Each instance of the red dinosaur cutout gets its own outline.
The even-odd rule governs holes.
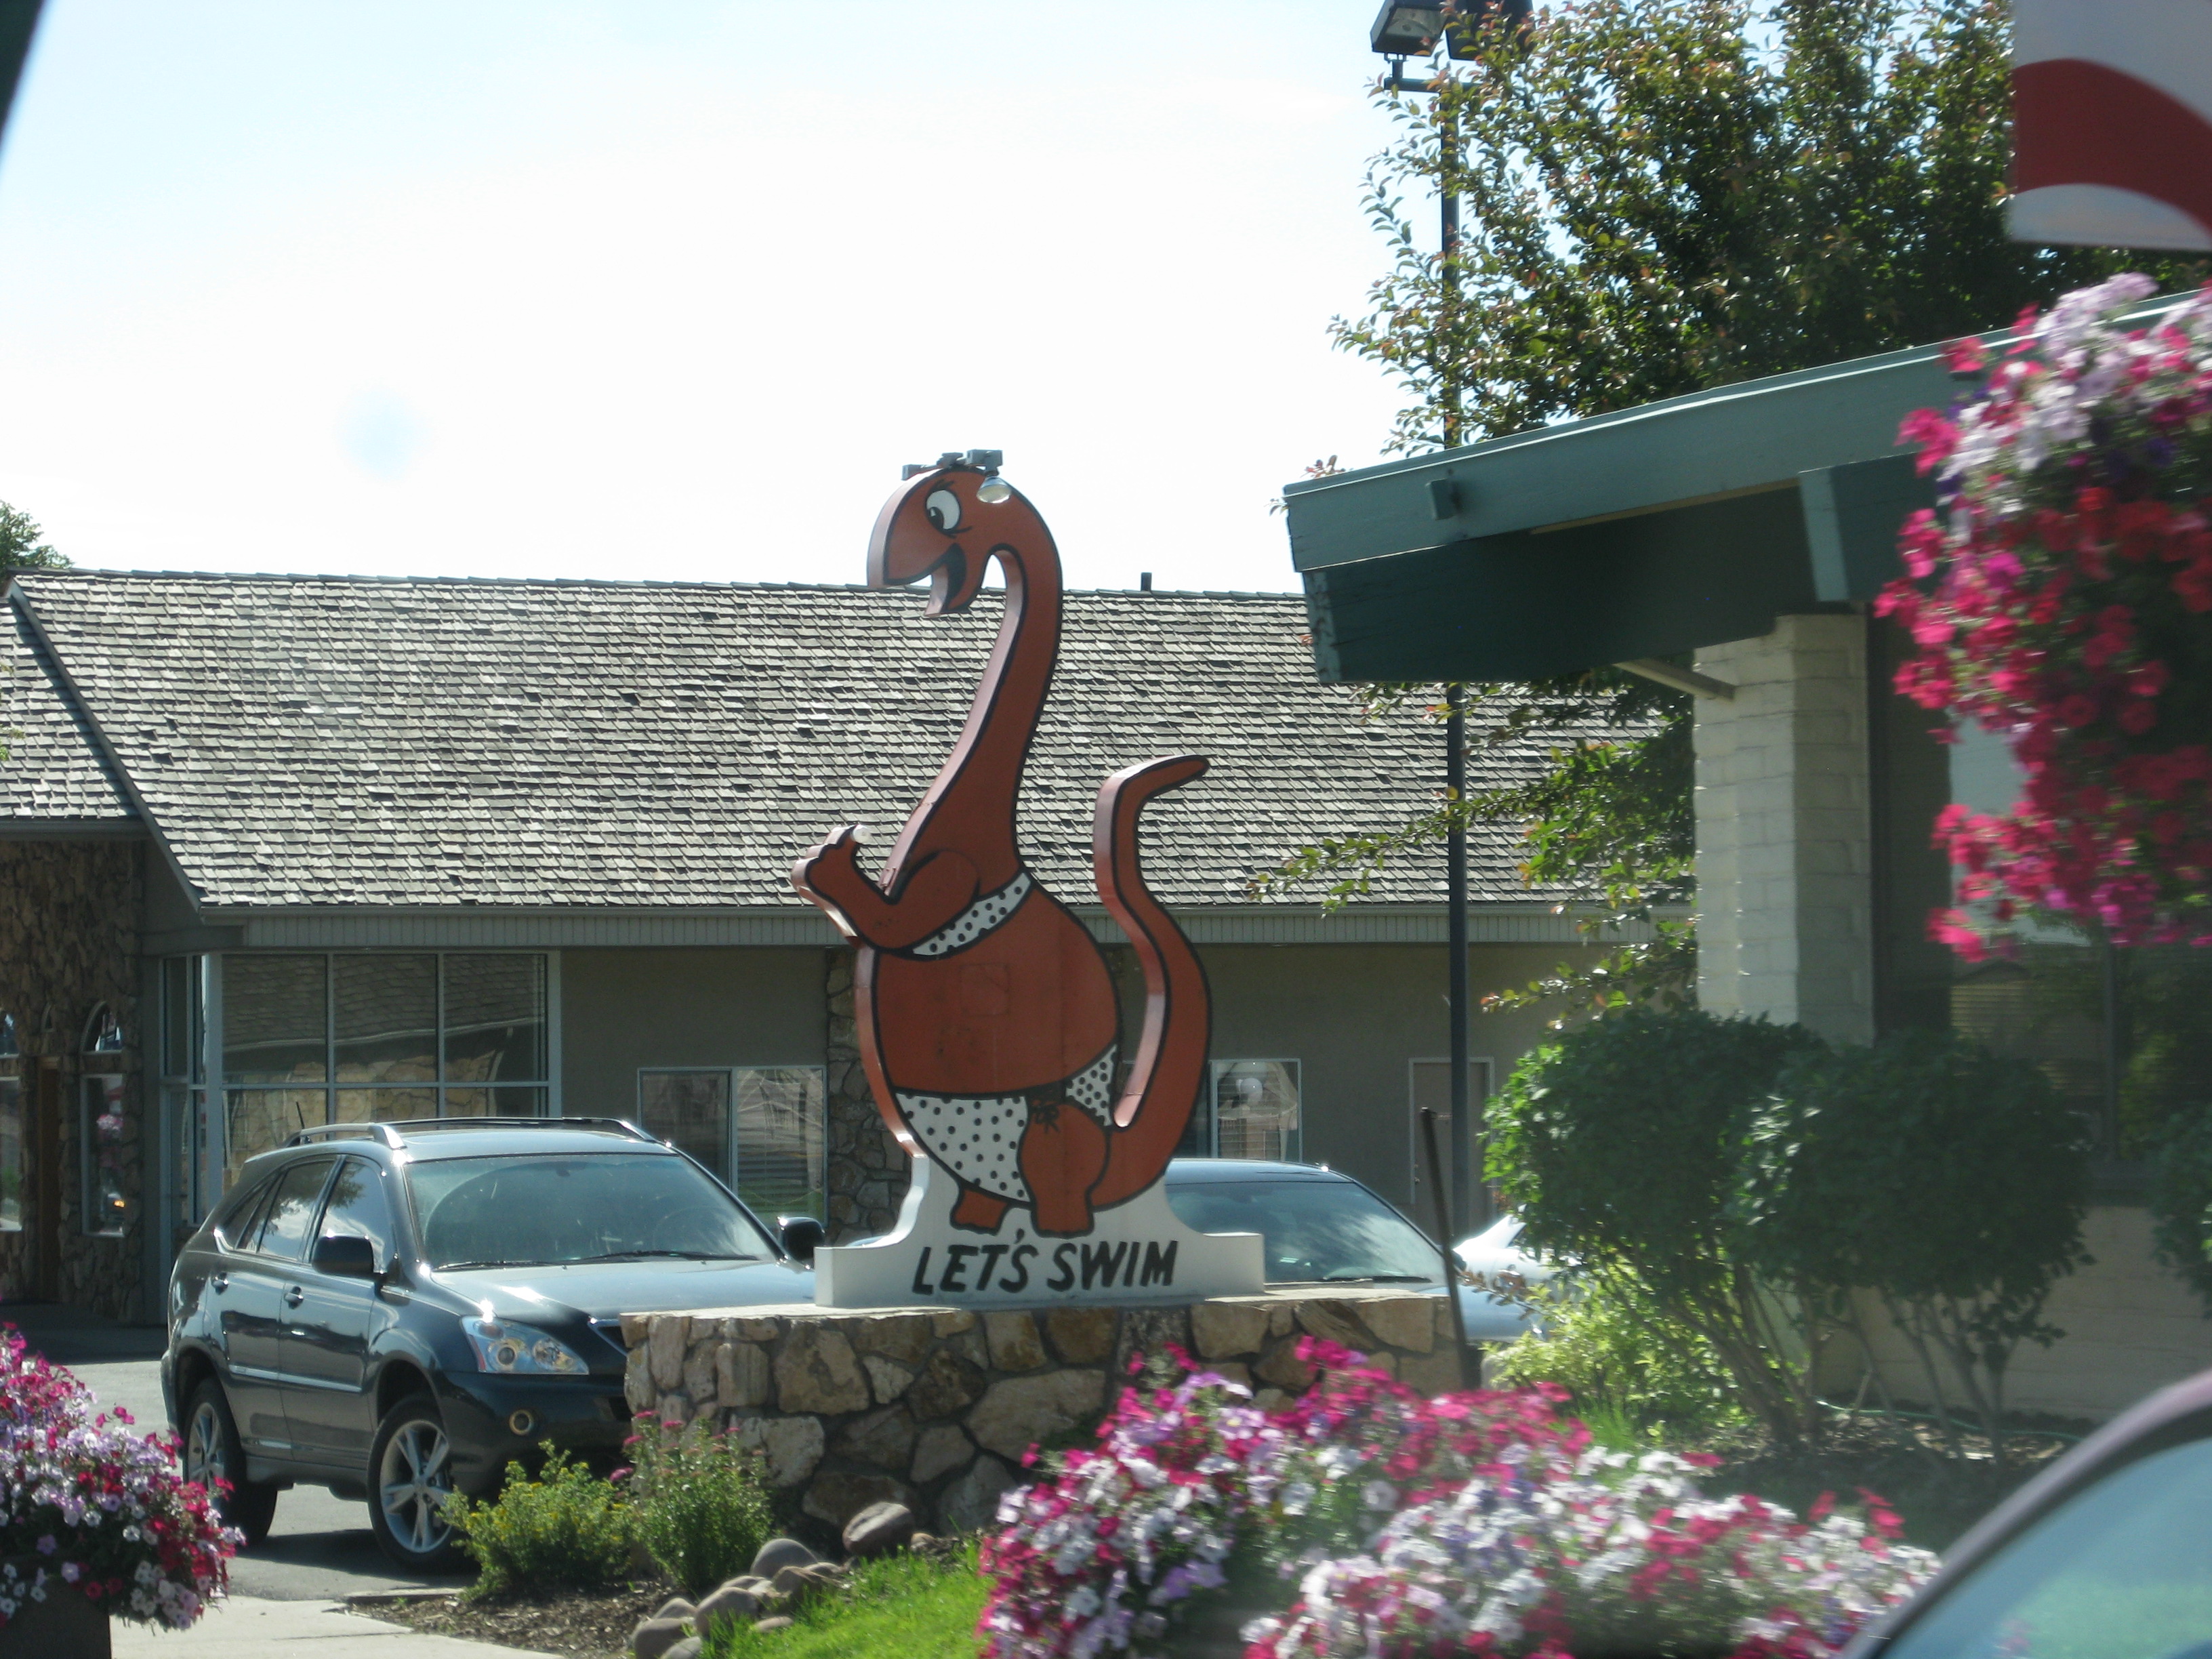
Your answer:
[[[902,1147],[934,1160],[960,1183],[952,1221],[969,1231],[995,1232],[1010,1206],[1028,1206],[1038,1232],[1069,1237],[1091,1231],[1094,1211],[1126,1201],[1157,1182],[1181,1140],[1207,1071],[1211,1006],[1203,969],[1187,938],[1144,884],[1137,854],[1137,817],[1147,800],[1202,774],[1207,761],[1188,756],[1157,759],[1116,772],[1100,790],[1094,822],[1094,861],[1099,896],[1133,943],[1148,993],[1139,1044],[1118,1103],[1114,1097],[1120,1018],[1109,964],[1087,928],[1033,878],[1016,845],[1016,796],[1057,658],[1062,611],[1061,568],[1052,535],[1029,501],[993,474],[957,464],[924,471],[891,495],[869,544],[868,585],[880,588],[932,579],[927,617],[957,615],[975,600],[992,558],[1006,577],[1005,617],[963,730],[949,759],[905,825],[878,882],[859,866],[854,828],[841,827],[793,867],[793,883],[856,943],[856,1012],[861,1058],[878,1107]]]

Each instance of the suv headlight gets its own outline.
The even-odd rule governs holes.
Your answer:
[[[480,1372],[514,1375],[583,1375],[588,1371],[587,1364],[567,1346],[544,1330],[516,1322],[498,1319],[487,1313],[462,1319],[462,1328],[473,1349]]]

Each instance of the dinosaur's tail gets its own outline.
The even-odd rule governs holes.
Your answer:
[[[1210,1036],[1210,999],[1202,965],[1179,926],[1145,885],[1139,855],[1137,819],[1147,801],[1201,775],[1209,764],[1203,757],[1177,756],[1142,763],[1112,775],[1100,791],[1094,821],[1094,856],[1097,885],[1103,902],[1131,940],[1144,976],[1147,994],[1140,1041],[1127,1085],[1115,1112],[1106,1169],[1089,1198],[1094,1207],[1117,1204],[1147,1188],[1160,1176],[1181,1140],[1206,1077]]]

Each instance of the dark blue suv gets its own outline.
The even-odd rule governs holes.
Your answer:
[[[366,1499],[377,1541],[401,1565],[422,1571],[454,1564],[443,1497],[495,1487],[506,1463],[546,1443],[611,1463],[628,1432],[620,1315],[658,1310],[811,1303],[811,1254],[822,1230],[811,1218],[788,1218],[774,1231],[698,1164],[629,1123],[605,1119],[447,1119],[311,1129],[246,1164],[231,1191],[179,1254],[170,1285],[162,1386],[189,1479],[228,1481],[224,1517],[256,1541],[267,1534],[279,1491],[303,1481]]]

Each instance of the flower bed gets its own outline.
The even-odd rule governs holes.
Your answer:
[[[1102,1428],[1100,1448],[1068,1453],[1053,1476],[1006,1498],[981,1561],[996,1586],[980,1626],[990,1659],[1046,1659],[1158,1651],[1187,1613],[1228,1599],[1285,1608],[1245,1628],[1251,1659],[1334,1659],[1334,1656],[1538,1655],[1634,1650],[1820,1659],[1933,1572],[1934,1557],[1895,1542],[1896,1518],[1871,1499],[1863,1512],[1821,1508],[1807,1522],[1751,1497],[1705,1498],[1698,1488],[1698,1460],[1651,1453],[1637,1459],[1594,1448],[1582,1425],[1559,1416],[1557,1388],[1421,1397],[1332,1345],[1310,1340],[1301,1352],[1326,1375],[1308,1396],[1272,1413],[1256,1409],[1242,1387],[1200,1370],[1170,1389],[1127,1391]]]
[[[0,1326],[0,1626],[50,1595],[79,1595],[115,1617],[178,1628],[188,1627],[227,1585],[227,1563],[242,1538],[221,1525],[203,1488],[181,1480],[173,1466],[173,1440],[129,1433],[131,1418],[121,1410],[94,1415],[93,1396],[74,1376],[32,1353],[14,1327]]]
[[[2026,775],[2022,799],[2003,816],[1948,809],[1937,833],[1967,873],[1960,891],[1967,906],[1935,919],[1935,935],[1974,959],[2010,933],[2019,910],[2039,910],[2095,924],[2116,944],[2212,942],[2212,289],[2185,301],[2154,327],[2124,331],[2109,313],[2155,290],[2148,277],[2128,275],[2065,295],[2044,316],[2023,315],[2021,337],[1957,412],[1917,411],[1900,435],[1921,449],[1921,471],[1936,473],[1941,510],[1914,514],[1902,539],[1908,575],[1887,586],[1875,605],[1910,631],[1918,652],[1898,670],[1897,690],[1923,705],[2002,734]],[[1953,348],[1954,370],[1972,375],[1986,366],[1979,341]]]

